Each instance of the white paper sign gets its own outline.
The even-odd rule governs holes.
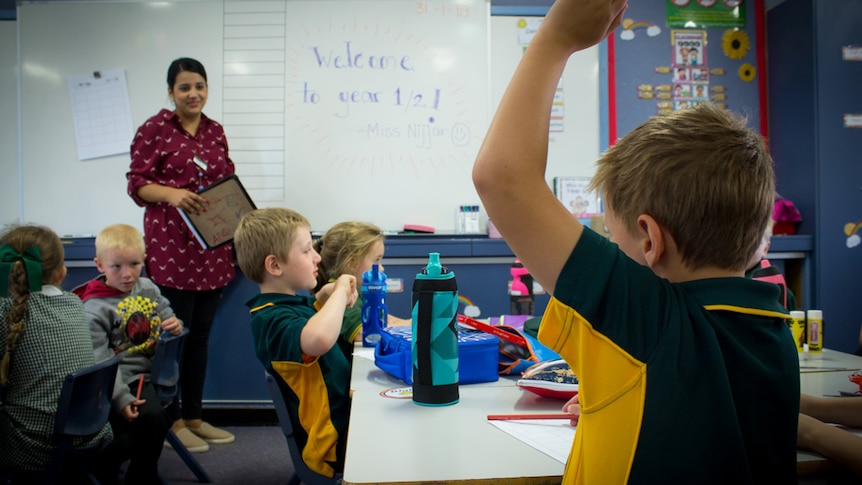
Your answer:
[[[90,75],[72,76],[67,78],[73,116],[79,160],[85,160],[129,152],[133,134],[128,90],[124,70],[116,70],[98,71]]]

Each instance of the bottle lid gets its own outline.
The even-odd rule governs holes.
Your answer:
[[[801,320],[805,319],[805,312],[800,310],[792,310],[794,311],[790,311],[791,318],[794,319]]]
[[[428,263],[417,276],[418,279],[447,279],[454,278],[454,274],[445,267],[440,264],[440,254],[436,252],[429,253],[429,261]]]
[[[369,286],[373,286],[373,289],[384,289],[385,292],[387,276],[384,272],[379,270],[379,266],[376,263],[372,265],[372,269],[365,271],[362,275],[362,281],[363,291],[367,290]]]
[[[525,275],[529,275],[529,271],[527,269],[519,259],[516,259],[511,266],[510,273],[513,278]]]
[[[807,310],[807,315],[809,319],[822,319],[822,310]]]

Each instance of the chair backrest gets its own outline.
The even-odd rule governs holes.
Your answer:
[[[92,453],[101,448],[102,443],[94,444],[85,448],[73,448],[73,438],[90,436],[98,433],[108,421],[112,402],[112,395],[119,362],[119,358],[115,356],[109,359],[69,374],[65,377],[59,398],[54,424],[54,434],[56,442],[51,462],[45,470],[33,474],[27,481],[54,483],[60,475],[66,461],[66,457],[71,453],[78,455]],[[76,463],[90,480],[95,484],[95,478],[81,461]]]
[[[184,327],[182,333],[176,336],[166,335],[161,337],[157,343],[150,373],[150,378],[162,405],[167,405],[175,398],[178,392],[179,376],[180,376],[179,361],[183,341],[189,330]]]
[[[72,373],[66,376],[59,398],[57,412],[55,417],[54,432],[55,436],[89,436],[98,432],[107,421],[111,408],[112,393],[119,362],[117,356]]]
[[[321,475],[310,469],[305,463],[302,458],[302,453],[296,442],[286,403],[283,396],[276,377],[272,376],[269,372],[265,372],[265,378],[267,386],[272,397],[275,410],[288,446],[289,452],[296,474],[301,481],[307,485],[326,485],[341,484],[341,473],[332,478]],[[294,483],[298,481],[294,479],[289,483]]]

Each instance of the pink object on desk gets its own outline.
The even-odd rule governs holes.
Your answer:
[[[404,231],[407,232],[430,233],[434,234],[435,230],[434,227],[415,224],[404,224]]]

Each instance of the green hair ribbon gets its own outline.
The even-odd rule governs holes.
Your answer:
[[[6,243],[0,247],[0,295],[4,296],[8,295],[8,284],[11,270],[15,263],[20,261],[25,265],[29,286],[30,293],[41,291],[42,283],[41,253],[38,247],[33,246],[20,253]]]

